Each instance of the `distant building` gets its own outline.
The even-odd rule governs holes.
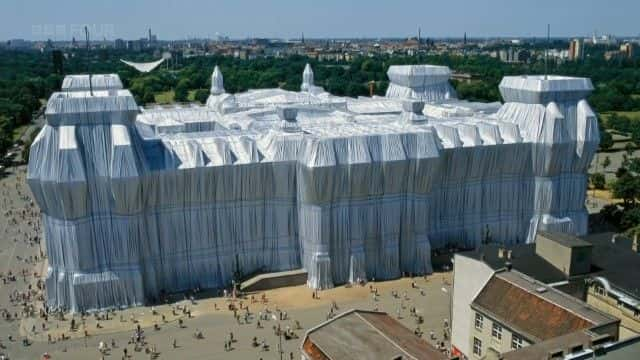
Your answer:
[[[122,50],[127,48],[127,43],[125,40],[121,39],[116,39],[114,43],[115,50],[116,49]]]
[[[147,40],[149,46],[154,46],[157,41],[157,35],[153,34],[152,33],[150,27],[148,30],[148,36],[146,40]]]
[[[631,59],[634,58],[635,54],[635,44],[633,43],[628,42],[623,44],[620,47],[620,51],[624,57]]]
[[[517,51],[516,56],[516,60],[521,63],[526,63],[530,60],[531,56],[531,54],[529,50],[525,49],[521,49]]]
[[[568,58],[570,61],[574,61],[581,60],[584,58],[584,40],[582,39],[574,39],[570,41],[569,46],[569,51]]]
[[[509,60],[509,55],[508,50],[504,49],[502,49],[498,51],[499,56],[498,54],[499,59],[503,62],[508,62]]]
[[[127,49],[131,51],[140,51],[143,49],[145,40],[130,40],[128,41],[127,42]]]
[[[30,47],[30,42],[27,41],[23,39],[12,39],[7,42],[9,48],[14,49],[26,49]]]
[[[507,49],[503,49],[499,50],[498,55],[499,59],[503,62],[508,63],[514,63],[527,62],[531,55],[529,51],[524,49],[519,49],[509,48]]]
[[[307,331],[301,345],[302,360],[340,360],[344,359],[361,360],[421,359],[426,360],[444,360],[448,358],[430,344],[390,316],[383,312],[379,312],[359,310],[350,310],[316,326]]]
[[[616,50],[612,50],[610,51],[606,51],[604,54],[604,56],[605,60],[609,61],[622,58],[622,54],[620,51]]]

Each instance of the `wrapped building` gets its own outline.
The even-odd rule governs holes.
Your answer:
[[[475,103],[457,100],[446,67],[421,65],[389,68],[390,85],[386,97],[356,98],[335,97],[314,84],[312,68],[306,67],[300,92],[266,89],[230,94],[225,92],[222,71],[213,70],[211,93],[206,105],[181,105],[140,108],[116,75],[67,76],[62,91],[53,94],[46,105],[46,124],[31,146],[28,183],[42,211],[48,256],[47,304],[75,311],[139,305],[164,293],[196,288],[219,288],[246,274],[305,268],[309,287],[325,288],[359,279],[390,279],[405,273],[421,274],[431,272],[431,251],[448,246],[473,247],[487,240],[509,243],[533,241],[537,229],[583,234],[587,232],[587,213],[584,205],[588,166],[599,143],[597,120],[585,98],[593,88],[589,79],[552,76],[505,77],[499,87],[505,103]]]

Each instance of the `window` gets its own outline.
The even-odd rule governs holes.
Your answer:
[[[501,341],[502,337],[502,326],[496,323],[493,323],[492,330],[492,337],[497,340],[500,341]]]
[[[602,296],[606,296],[606,292],[604,287],[599,285],[596,285],[595,288],[595,293],[598,295]]]
[[[522,348],[523,346],[523,338],[518,335],[514,333],[512,336],[511,348],[516,350]]]
[[[482,356],[482,343],[479,339],[474,337],[473,342],[473,354],[478,356]]]
[[[479,330],[482,330],[483,328],[483,322],[484,318],[482,314],[476,313],[475,316],[475,328]]]

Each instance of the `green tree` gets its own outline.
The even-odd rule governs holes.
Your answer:
[[[29,161],[30,149],[33,142],[41,130],[42,129],[38,129],[33,131],[32,131],[29,137],[23,145],[22,154],[21,152],[22,161],[26,163]]]
[[[625,151],[628,156],[632,156],[635,149],[635,147],[632,142],[627,142],[624,147]]]
[[[636,206],[623,212],[622,216],[620,220],[620,225],[624,231],[626,230],[640,225],[640,206]]]
[[[155,96],[153,92],[149,90],[150,91],[145,91],[142,97],[142,102],[146,104],[155,103]]]
[[[205,89],[197,89],[194,96],[195,100],[203,104],[205,104],[207,101],[209,95],[209,91]]]
[[[600,146],[599,144],[600,149],[604,151],[608,150],[612,147],[614,143],[611,135],[608,131],[604,130],[601,129],[600,134]]]
[[[189,88],[188,84],[188,80],[184,79],[183,79],[181,80],[180,80],[175,88],[174,93],[174,100],[178,102],[186,102],[188,99],[188,92]]]
[[[635,205],[636,201],[640,196],[640,182],[638,177],[626,172],[615,181],[612,185],[612,190],[615,197],[623,200],[624,206],[627,210],[628,209]]]
[[[603,161],[602,165],[605,170],[611,163],[610,157],[608,156],[607,155]]]
[[[177,86],[174,92],[174,100],[178,102],[186,102],[188,99],[188,91],[185,87]]]
[[[604,174],[600,173],[595,173],[590,176],[590,181],[593,188],[600,190],[604,189],[606,183]]]
[[[0,155],[4,155],[10,147],[12,143],[11,135],[13,131],[13,125],[10,120],[6,116],[0,115]]]
[[[635,174],[636,175],[640,175],[640,158],[633,158],[628,160],[628,170]]]
[[[52,58],[54,73],[59,75],[63,75],[64,73],[63,60],[63,56],[62,51],[58,50],[54,50],[53,52],[52,50]]]

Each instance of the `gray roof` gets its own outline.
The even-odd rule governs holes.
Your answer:
[[[606,278],[613,287],[626,293],[640,300],[640,265],[640,254],[631,250],[631,240],[619,236],[615,243],[611,241],[612,233],[602,233],[588,236],[584,238],[593,245],[593,251],[592,264],[597,270],[594,275]]]
[[[359,310],[350,310],[308,331],[305,339],[309,338],[316,347],[327,357],[332,360],[347,359],[358,360],[393,359],[400,355],[404,359],[446,359],[446,357],[421,338],[416,335],[397,321],[383,312],[378,312]]]
[[[591,247],[592,245],[588,242],[575,236],[563,233],[558,232],[554,232],[538,231],[536,236],[541,236],[554,241],[564,246],[572,248],[581,247]]]
[[[461,256],[483,261],[494,270],[498,270],[504,268],[507,262],[511,263],[512,268],[533,278],[544,283],[549,284],[566,280],[567,278],[565,274],[543,258],[535,253],[535,244],[520,244],[505,247],[512,251],[512,258],[507,260],[506,255],[499,257],[499,250],[505,246],[497,244],[491,244],[485,245],[477,250],[468,251],[457,253]]]

